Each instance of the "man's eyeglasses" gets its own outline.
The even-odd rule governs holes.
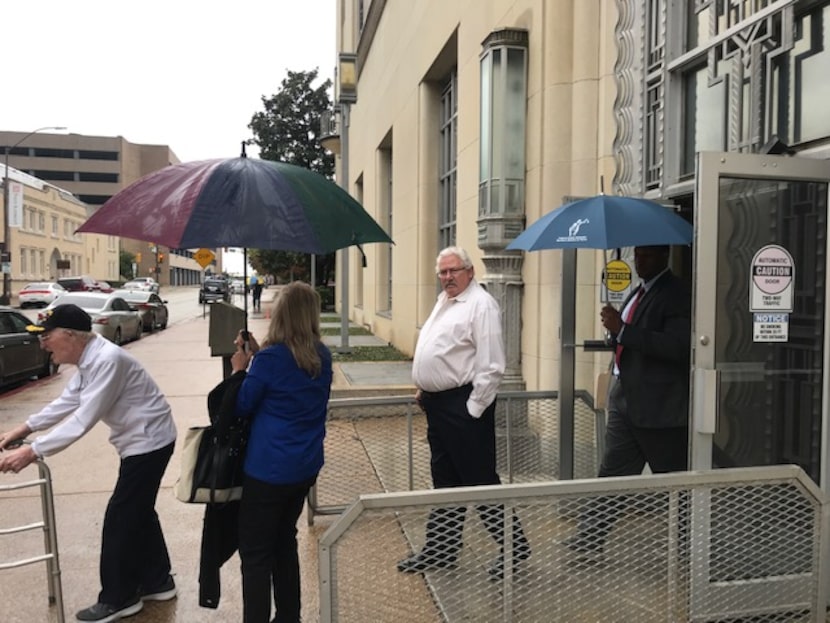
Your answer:
[[[468,267],[456,267],[458,268],[453,268],[442,270],[437,271],[436,273],[438,277],[447,277],[454,276],[463,271],[468,270]]]

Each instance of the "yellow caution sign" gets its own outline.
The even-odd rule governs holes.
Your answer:
[[[205,268],[214,261],[215,255],[210,249],[202,248],[194,253],[193,257],[202,268]]]
[[[619,260],[612,260],[606,264],[604,275],[604,283],[609,292],[623,292],[628,289],[631,284],[632,278],[632,272],[630,267],[625,261]]]

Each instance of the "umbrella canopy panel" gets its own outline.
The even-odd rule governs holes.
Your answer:
[[[570,202],[546,214],[531,225],[507,246],[507,250],[577,249],[581,248],[612,249],[634,246],[690,244],[693,237],[693,226],[668,208],[658,203],[645,199],[606,195],[599,195],[594,197]]]
[[[313,171],[288,164],[241,157],[231,159],[209,160],[172,165],[143,177],[108,200],[78,231],[101,233],[154,242],[173,248],[236,246],[324,254],[349,246],[372,242],[393,242],[356,200],[334,183]]]

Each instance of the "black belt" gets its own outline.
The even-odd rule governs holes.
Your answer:
[[[447,397],[457,393],[465,391],[471,391],[472,387],[471,383],[462,386],[436,392],[427,391],[422,389],[420,394],[433,398]]]

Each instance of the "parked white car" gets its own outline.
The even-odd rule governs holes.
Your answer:
[[[159,284],[154,279],[150,278],[138,277],[127,282],[120,288],[126,290],[137,290],[150,292],[158,294],[159,290]]]
[[[61,285],[55,282],[33,282],[28,284],[18,293],[18,297],[20,308],[35,307],[45,307],[67,292]]]

